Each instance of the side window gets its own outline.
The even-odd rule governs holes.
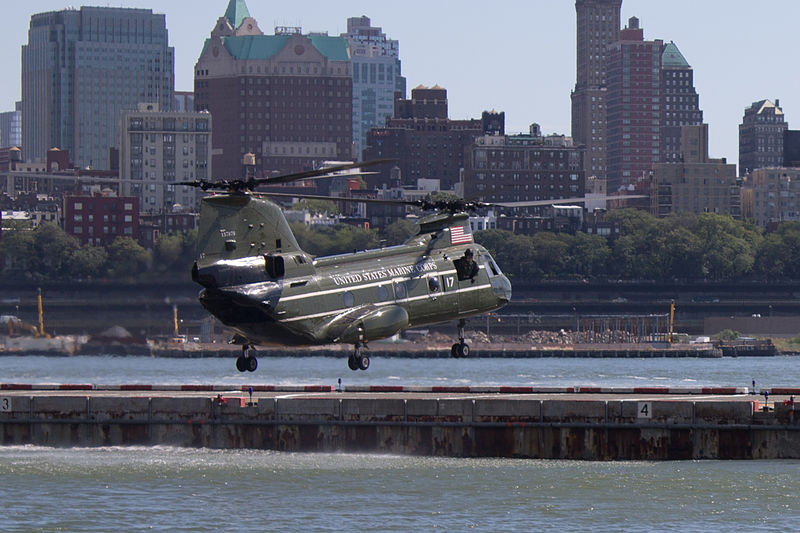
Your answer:
[[[354,296],[352,292],[348,291],[343,294],[343,302],[345,307],[352,307],[354,304]]]
[[[377,286],[377,291],[378,299],[381,301],[385,301],[389,299],[389,292],[386,286],[382,285]]]
[[[395,291],[396,299],[405,299],[407,295],[407,293],[406,286],[404,282],[397,282],[395,285]]]
[[[492,259],[487,257],[483,257],[483,263],[486,270],[488,272],[493,276],[499,275],[499,270]]]
[[[431,293],[439,292],[440,288],[441,288],[439,280],[437,277],[429,277],[428,280],[429,289]]]

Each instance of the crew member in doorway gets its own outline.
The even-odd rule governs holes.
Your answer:
[[[458,279],[459,281],[463,281],[469,279],[474,283],[474,277],[478,274],[479,268],[473,258],[473,254],[472,250],[468,248],[464,253],[464,256],[454,261],[456,267]]]

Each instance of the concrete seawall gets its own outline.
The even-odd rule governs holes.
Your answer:
[[[503,457],[600,460],[755,459],[800,458],[800,428],[789,396],[795,389],[778,391],[788,396],[772,396],[770,410],[763,410],[757,398],[735,389],[659,393],[655,391],[532,392],[518,388],[489,391],[450,389],[408,391],[378,387],[338,392],[327,386],[292,388],[260,387],[250,395],[232,387],[188,386],[157,389],[147,386],[117,386],[115,390],[85,390],[85,386],[62,386],[48,391],[18,384],[0,389],[0,437],[4,445],[32,444],[50,446],[168,445],[219,448],[246,448],[310,452],[364,452],[465,457]]]

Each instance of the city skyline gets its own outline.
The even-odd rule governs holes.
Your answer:
[[[487,17],[484,3],[465,2],[456,13],[437,3],[409,2],[402,6],[356,1],[327,3],[310,1],[306,14],[289,5],[271,6],[252,1],[247,6],[265,33],[270,34],[274,26],[301,26],[304,33],[324,31],[335,37],[346,31],[347,17],[366,15],[392,39],[399,41],[400,58],[408,92],[418,85],[439,85],[447,89],[451,119],[478,118],[483,110],[505,111],[507,133],[527,132],[530,123],[539,122],[544,133],[570,134],[571,114],[570,93],[575,86],[575,1],[508,3],[492,8],[493,17]],[[632,16],[638,17],[646,40],[674,41],[692,67],[705,123],[709,124],[710,157],[726,157],[730,163],[738,163],[738,128],[745,110],[753,101],[779,99],[791,129],[800,118],[800,73],[783,60],[791,45],[792,23],[800,14],[800,4],[787,0],[779,0],[763,11],[767,24],[746,0],[729,2],[676,0],[668,4],[638,0],[622,0],[621,26]],[[166,15],[170,46],[175,48],[175,90],[193,91],[193,69],[205,39],[227,6],[228,0],[200,0],[187,9],[185,2],[130,0],[126,2],[103,2],[103,6],[147,8]],[[69,8],[71,4],[53,0],[41,0],[27,5],[12,4],[7,7],[9,26],[4,35],[0,62],[12,73],[11,80],[0,88],[0,111],[10,111],[20,96],[20,57],[32,14]]]

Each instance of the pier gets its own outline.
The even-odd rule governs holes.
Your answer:
[[[599,460],[765,459],[800,458],[800,431],[793,399],[800,389],[767,389],[768,396],[755,396],[742,387],[690,388],[593,388],[352,386],[344,388],[329,385],[240,387],[228,385],[110,385],[71,384],[55,385],[0,384],[0,438],[3,445],[86,446],[169,445],[190,447],[267,449],[294,452],[358,452],[465,457],[500,457]]]

